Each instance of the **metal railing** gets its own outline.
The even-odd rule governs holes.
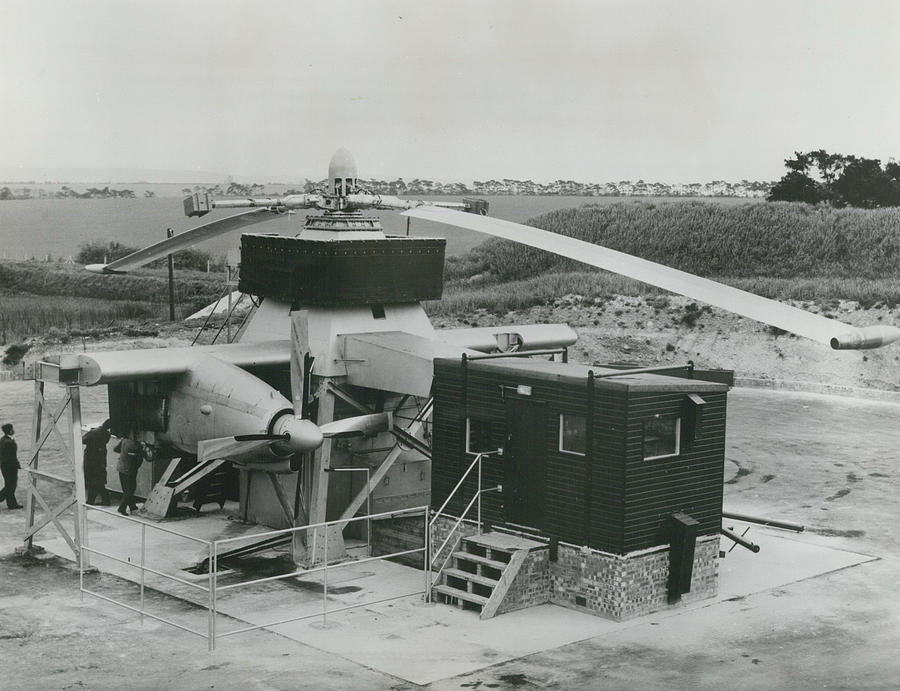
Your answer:
[[[454,537],[471,509],[477,503],[477,521],[476,526],[477,534],[481,535],[482,525],[482,505],[481,498],[483,494],[496,491],[502,491],[502,484],[490,488],[482,489],[482,461],[484,457],[502,453],[502,448],[491,451],[478,453],[439,509],[434,514],[428,524],[426,532],[427,562],[426,573],[426,580],[428,584],[425,595],[426,602],[430,602],[432,589],[453,553],[454,549],[450,549],[437,571],[437,577],[433,576],[435,562]],[[432,543],[432,530],[435,523],[442,516],[443,512],[475,468],[477,468],[477,489],[465,509],[462,511],[439,548],[433,552]],[[454,548],[461,538],[460,534],[453,543]]]
[[[212,560],[214,549],[214,543],[191,535],[160,526],[107,509],[85,504],[85,524],[90,511],[96,512],[139,525],[141,529],[140,561],[136,563],[80,543],[79,574],[79,588],[82,595],[87,594],[102,600],[112,603],[140,614],[142,620],[146,616],[209,640],[211,650],[213,649],[214,631],[214,568]],[[145,604],[145,576],[147,572],[208,593],[208,629],[206,634],[163,617],[146,611]],[[174,575],[157,570],[146,565],[146,534],[148,528],[207,546],[210,557],[207,586],[192,582]],[[140,607],[138,608],[84,587],[84,553],[97,555],[140,570]]]
[[[85,510],[96,511],[118,519],[135,523],[141,526],[141,543],[139,563],[81,544],[81,554],[88,553],[104,557],[140,570],[140,606],[136,607],[84,587],[84,568],[80,566],[79,585],[81,593],[90,595],[140,614],[142,619],[146,616],[207,639],[210,651],[215,650],[216,639],[250,631],[318,617],[326,624],[328,615],[412,596],[421,595],[428,600],[431,585],[430,580],[428,545],[430,541],[429,506],[421,506],[347,519],[337,520],[216,540],[206,540],[96,506],[85,505]],[[323,590],[322,611],[235,629],[221,633],[217,632],[218,593],[269,582],[308,575],[322,572]],[[318,534],[324,534],[322,565],[251,580],[218,586],[218,557],[221,545],[291,534],[313,530],[311,551],[313,564],[317,563]],[[328,608],[328,577],[329,571],[371,562],[384,560],[421,553],[425,578],[422,590],[331,609]],[[425,540],[422,547],[331,564],[328,559],[328,528],[341,527],[355,521],[418,515],[423,515]],[[145,573],[162,577],[207,593],[208,627],[205,633],[147,611],[145,605]],[[202,585],[148,566],[146,562],[146,532],[149,528],[205,545],[208,553],[207,584]]]

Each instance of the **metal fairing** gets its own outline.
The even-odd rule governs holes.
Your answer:
[[[237,435],[267,433],[275,418],[293,409],[289,400],[263,381],[236,366],[211,357],[196,359],[184,374],[177,379],[169,395],[169,427],[165,432],[157,434],[157,441],[167,442],[178,449],[195,454],[200,440]]]

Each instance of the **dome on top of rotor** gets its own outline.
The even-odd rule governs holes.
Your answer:
[[[357,168],[354,158],[348,150],[341,148],[335,152],[329,164],[328,179],[329,177],[329,192],[339,196],[343,196],[356,190]]]

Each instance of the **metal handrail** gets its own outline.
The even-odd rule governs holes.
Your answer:
[[[160,526],[128,515],[91,505],[83,504],[85,525],[87,521],[87,515],[90,510],[113,516],[116,520],[129,522],[139,525],[141,529],[140,550],[140,561],[136,563],[88,546],[82,541],[79,545],[79,588],[82,598],[85,593],[91,596],[114,604],[139,614],[142,622],[146,616],[207,639],[210,651],[214,648],[215,624],[215,571],[217,567],[214,556],[214,543],[191,535]],[[145,576],[147,572],[208,593],[208,633],[206,634],[145,610]],[[158,570],[146,565],[146,531],[148,527],[152,529],[207,546],[211,557],[209,562],[208,585],[204,586]],[[84,587],[84,573],[85,553],[95,554],[119,563],[140,569],[140,607],[136,607]]]
[[[479,481],[480,479],[480,464],[483,456],[487,456],[502,452],[501,448],[496,450],[484,452],[479,452],[475,457],[456,485],[451,491],[442,505],[435,514],[431,522],[431,526],[436,521],[468,476],[471,471],[477,464],[479,467]],[[480,489],[480,480],[479,482],[479,491]]]
[[[234,583],[216,588],[217,592],[233,589],[241,587],[294,577],[298,577],[325,571],[327,569],[334,569],[357,565],[373,561],[377,561],[416,553],[423,552],[424,547],[383,555],[317,567],[307,569],[303,569],[291,572],[242,582]]]
[[[444,542],[434,555],[439,555],[463,521],[466,515],[476,500],[480,500],[481,495],[488,492],[497,491],[502,491],[502,485],[498,485],[494,487],[486,489],[479,489],[473,497],[469,504],[457,520]],[[447,555],[438,570],[438,578],[452,555],[452,549]],[[480,532],[481,521],[479,516],[478,523],[478,528]],[[431,579],[432,587],[437,581],[437,579]],[[429,563],[433,568],[433,560]]]
[[[247,535],[228,538],[222,538],[215,541],[217,545],[243,540],[256,539],[264,537],[286,534],[295,532],[301,530],[306,530],[362,520],[369,518],[373,519],[387,517],[392,517],[408,513],[417,513],[425,510],[429,507],[421,506],[402,509],[397,509],[367,516],[361,516],[348,519],[339,519],[290,528],[280,529]]]
[[[152,568],[148,566],[126,560],[102,551],[82,545],[82,550],[132,567],[141,569],[142,572],[148,572],[161,577],[166,578],[187,586],[206,592],[208,589],[207,587]]]
[[[322,566],[218,587],[215,582],[213,573],[212,589],[210,650],[214,650],[216,637],[222,637],[257,629],[270,627],[320,616],[327,622],[327,614],[354,609],[368,605],[418,594],[419,591],[372,602],[358,603],[345,607],[328,610],[328,570],[352,566],[368,562],[384,560],[410,554],[422,553],[427,561],[428,537],[428,505],[386,512],[369,517],[365,516],[341,520],[329,521],[270,532],[278,534],[286,532],[294,533],[299,531],[332,526],[375,517],[392,516],[414,513],[420,513],[425,517],[426,535],[426,543],[423,547],[331,565],[328,564],[328,543],[326,538],[324,548],[324,562]],[[216,634],[214,627],[215,606],[217,592],[252,585],[304,575],[318,572],[323,572],[323,610],[319,613],[302,615]],[[243,538],[227,538],[211,542],[211,561],[215,561],[217,549],[219,544]],[[254,538],[271,533],[253,535]]]
[[[210,541],[184,533],[160,526],[156,524],[147,521],[114,511],[93,505],[85,504],[85,510],[100,512],[112,516],[118,520],[126,520],[144,526],[203,544],[208,545]]]
[[[458,529],[476,501],[478,502],[477,530],[480,534],[482,524],[481,519],[481,497],[484,493],[503,490],[501,485],[486,489],[482,489],[481,485],[482,477],[481,467],[483,458],[494,454],[502,453],[502,448],[491,451],[478,453],[475,457],[454,488],[428,524],[427,539],[427,560],[426,576],[427,584],[426,601],[430,601],[431,589],[438,580],[433,576],[435,561],[456,534]],[[477,479],[477,489],[466,508],[461,513],[441,545],[435,552],[432,548],[431,535],[433,526],[451,500],[477,465],[478,470]],[[452,555],[454,550],[450,550],[438,570],[438,578]]]
[[[132,517],[87,504],[86,509],[108,514],[118,519],[141,525],[141,555],[138,564],[82,544],[79,574],[79,588],[83,597],[85,593],[140,614],[143,622],[144,615],[207,639],[210,651],[214,650],[216,638],[320,616],[327,622],[327,614],[346,611],[370,605],[419,594],[422,590],[370,602],[359,603],[328,610],[328,570],[394,558],[400,556],[422,553],[425,572],[424,596],[429,597],[430,583],[429,557],[430,541],[429,507],[425,505],[348,519],[322,522],[314,524],[216,540],[205,540]],[[256,540],[263,537],[347,524],[353,521],[387,517],[403,516],[410,514],[421,514],[424,518],[425,543],[423,547],[336,564],[328,564],[328,542],[324,546],[324,562],[322,566],[254,580],[228,584],[221,587],[217,586],[219,545],[242,540]],[[220,633],[216,633],[217,603],[217,592],[309,574],[323,572],[323,610],[319,612]],[[208,630],[206,634],[146,611],[144,607],[145,573],[150,573],[208,593]],[[147,527],[206,545],[208,552],[208,582],[206,586],[188,581],[145,565],[145,533]],[[130,605],[84,587],[84,553],[91,553],[140,569],[140,608]]]

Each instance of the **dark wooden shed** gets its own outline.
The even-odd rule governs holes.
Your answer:
[[[483,495],[483,520],[610,553],[624,554],[670,542],[670,517],[678,512],[697,520],[697,536],[717,534],[721,525],[727,384],[698,378],[690,366],[662,374],[528,359],[506,358],[479,360],[436,359],[434,366],[434,412],[432,478],[432,506],[441,506],[477,453],[502,448],[503,452],[483,460],[482,488],[502,484],[502,491]],[[477,484],[473,479],[447,509],[462,513]]]

